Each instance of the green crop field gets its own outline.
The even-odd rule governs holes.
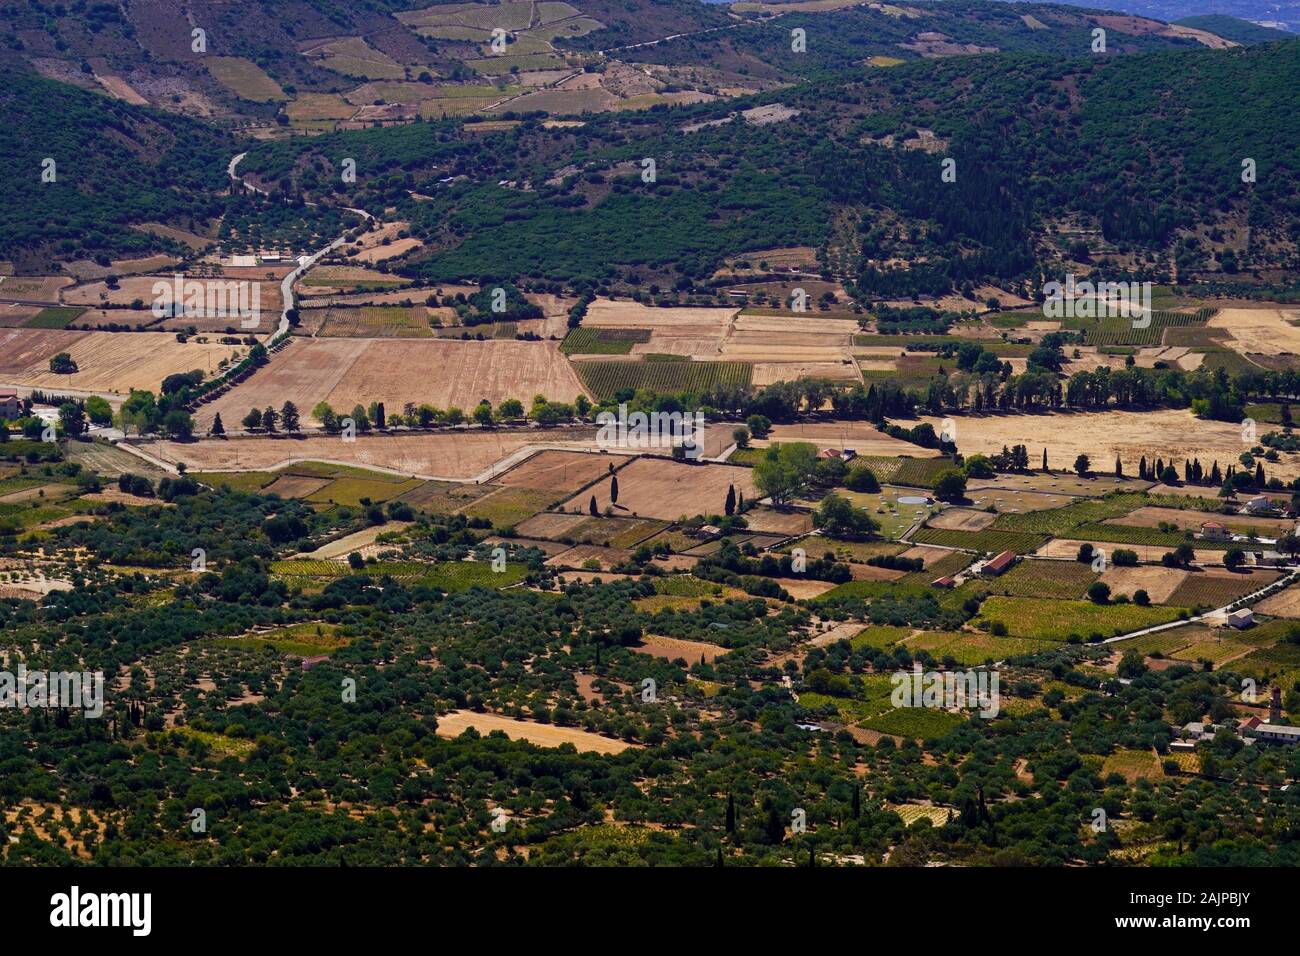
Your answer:
[[[543,510],[557,499],[556,491],[521,488],[506,488],[483,497],[463,509],[462,513],[470,517],[485,518],[491,521],[494,528],[501,529],[510,528]]]
[[[990,527],[994,530],[1044,534],[1059,536],[1078,526],[1128,514],[1137,508],[1150,503],[1144,496],[1136,494],[1121,494],[1108,497],[1075,502],[1058,508],[1019,513],[1000,514]]]
[[[1033,653],[1057,646],[1056,642],[1014,637],[999,637],[980,632],[936,632],[921,632],[905,642],[905,646],[914,653],[923,649],[939,662],[952,657],[959,666],[977,666],[990,660],[997,661]]]
[[[1092,571],[1090,564],[1069,561],[1023,560],[1002,575],[988,580],[987,585],[991,593],[1009,596],[1069,599],[1083,599],[1088,586],[1100,576]]]
[[[1006,626],[1007,636],[1046,640],[1064,641],[1074,634],[1085,641],[1094,635],[1109,637],[1179,619],[1179,609],[1172,607],[1142,607],[1131,604],[1098,605],[1088,601],[1055,600],[1015,597],[991,596],[983,604],[977,622],[1000,622]]]
[[[882,483],[905,485],[912,487],[932,488],[939,474],[953,467],[952,459],[945,457],[932,457],[928,458],[900,456],[894,457],[864,455],[856,457],[850,464],[850,468],[864,466],[870,469]]]
[[[271,562],[271,572],[278,577],[303,583],[313,580],[329,580],[362,573],[373,579],[389,576],[408,585],[417,584],[434,587],[451,592],[466,590],[473,587],[500,588],[511,586],[522,581],[527,574],[526,565],[507,564],[504,571],[497,572],[493,570],[490,562],[476,562],[464,561],[429,564],[417,562],[378,562],[367,564],[363,570],[354,572],[346,562],[310,559]]]
[[[660,393],[674,393],[725,386],[732,387],[748,387],[752,377],[752,364],[729,362],[658,362],[592,361],[572,363],[584,385],[602,401],[611,400],[619,391],[647,389]]]
[[[420,486],[423,482],[417,479],[409,479],[397,482],[362,478],[345,477],[336,479],[323,487],[307,496],[306,500],[320,504],[334,504],[354,507],[366,505],[364,499],[371,503],[381,503]]]
[[[27,328],[52,329],[64,329],[78,318],[86,310],[76,307],[49,307],[43,309],[23,325]]]
[[[1063,329],[1084,332],[1084,343],[1088,345],[1117,345],[1150,346],[1161,345],[1165,328],[1203,326],[1217,310],[1204,308],[1192,313],[1184,313],[1164,311],[1153,311],[1146,326],[1141,328],[1135,327],[1135,320],[1127,317],[1087,318],[1066,318],[1063,322]]]
[[[570,330],[559,348],[564,354],[607,354],[612,355],[629,354],[634,344],[648,342],[650,338],[650,330],[634,329],[604,329],[581,327]]]
[[[919,530],[911,537],[914,542],[920,544],[930,544],[985,552],[998,553],[1008,550],[1022,554],[1034,551],[1049,539],[1046,535],[987,529],[975,532],[931,528],[927,527]]]

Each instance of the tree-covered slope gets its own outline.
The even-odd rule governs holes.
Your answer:
[[[129,224],[156,221],[184,227],[210,219],[221,209],[218,193],[226,187],[225,164],[232,152],[227,135],[198,122],[130,105],[15,69],[0,71],[0,121],[7,134],[0,139],[0,160],[11,174],[0,209],[0,258],[20,260],[45,253],[68,259],[155,249],[159,240],[128,228]],[[47,160],[53,160],[53,182],[47,182]]]
[[[533,119],[487,140],[453,123],[350,133],[256,147],[245,167],[281,189],[328,196],[346,188],[347,202],[394,208],[427,242],[426,251],[401,268],[437,280],[521,274],[554,279],[704,278],[729,254],[798,243],[861,246],[846,273],[877,293],[933,291],[986,277],[1014,281],[1034,274],[1032,233],[1044,223],[1075,213],[1098,222],[1106,240],[1132,248],[1167,249],[1197,231],[1250,223],[1255,245],[1243,254],[1283,260],[1294,256],[1300,207],[1300,120],[1287,107],[1289,92],[1300,80],[1300,44],[1070,59],[1009,55],[951,58],[882,70],[868,68],[744,101],[592,118],[581,128],[552,129]],[[782,120],[758,125],[735,112],[756,103],[781,109]],[[357,185],[341,186],[335,163],[338,156],[359,157]],[[899,258],[915,264],[905,273],[883,275],[869,261]],[[932,149],[899,148],[920,131],[932,135]],[[955,159],[955,183],[940,179],[944,158]],[[655,182],[642,179],[644,159],[655,159]],[[1242,182],[1245,159],[1254,160],[1256,182]]]

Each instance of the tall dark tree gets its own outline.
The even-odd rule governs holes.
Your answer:
[[[1042,471],[1046,473],[1049,471],[1048,462],[1047,449],[1044,447],[1042,457]]]
[[[725,514],[730,517],[734,515],[736,506],[736,494],[734,485],[729,485],[728,491],[725,502]]]
[[[295,404],[291,401],[286,400],[282,407],[280,414],[282,427],[286,432],[295,433],[299,432],[300,418],[298,410]]]
[[[619,492],[618,480],[616,476],[611,476],[610,491],[610,499],[612,504],[617,504]]]
[[[589,503],[589,512],[591,516],[598,516],[599,512],[597,502],[595,495],[591,495]]]
[[[217,437],[221,437],[225,435],[225,429],[219,411],[215,416],[210,431],[210,435]]]

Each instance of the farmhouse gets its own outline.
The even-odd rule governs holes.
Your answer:
[[[999,575],[1008,569],[1016,560],[1017,556],[1015,552],[1008,550],[997,555],[984,564],[981,569],[981,573],[989,576],[994,576]]]
[[[1200,529],[1200,537],[1207,540],[1229,540],[1230,534],[1226,526],[1221,523],[1212,521],[1203,522]]]
[[[1245,511],[1252,514],[1265,512],[1273,510],[1273,506],[1269,498],[1264,495],[1256,495],[1248,500],[1245,505]]]
[[[21,404],[16,391],[10,390],[0,390],[0,419],[5,419],[10,420],[17,419],[21,414]]]
[[[1240,726],[1241,731],[1244,736],[1271,743],[1295,744],[1300,743],[1300,727],[1262,721],[1257,717],[1252,716]]]
[[[955,579],[951,576],[943,576],[934,580],[931,584],[932,587],[948,589],[952,588],[955,584]]]

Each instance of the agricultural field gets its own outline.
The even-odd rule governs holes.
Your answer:
[[[927,449],[888,435],[866,422],[843,421],[790,424],[774,424],[767,438],[754,440],[755,447],[784,442],[810,442],[822,447],[831,447],[854,450],[858,456],[850,465],[867,464],[882,482],[901,483],[896,476],[884,473],[886,469],[885,459],[911,458],[925,466],[933,467],[932,459],[940,457],[938,449]],[[910,464],[904,460],[896,467],[905,468]],[[947,467],[951,467],[951,461],[944,460]]]
[[[514,487],[496,489],[474,501],[459,512],[469,517],[488,519],[496,529],[507,529],[512,528],[553,504],[563,493],[553,490]]]
[[[297,339],[255,374],[199,409],[196,420],[201,430],[206,430],[217,412],[228,426],[240,421],[249,408],[278,407],[288,398],[305,414],[323,399],[343,415],[357,404],[384,402],[389,410],[399,411],[406,402],[429,403],[440,409],[459,407],[468,412],[484,398],[494,405],[513,397],[527,404],[536,393],[556,401],[571,402],[585,390],[553,343],[514,341],[469,342],[431,339],[396,343],[388,339],[313,339]]]
[[[531,430],[452,431],[379,435],[357,435],[355,442],[345,442],[338,436],[316,435],[300,438],[247,438],[207,439],[183,443],[163,440],[138,442],[142,449],[170,463],[185,462],[192,471],[269,471],[298,460],[326,460],[359,466],[394,470],[408,476],[470,481],[525,446],[556,444],[595,448],[594,429],[569,429],[549,431]]]
[[[204,64],[215,79],[242,99],[260,103],[269,102],[281,102],[289,99],[282,88],[257,65],[249,60],[239,57],[215,56],[204,58]]]
[[[438,716],[436,733],[443,738],[456,738],[471,729],[484,736],[499,732],[515,740],[523,740],[541,747],[558,747],[568,743],[579,751],[603,754],[618,754],[635,745],[580,729],[511,718],[489,713],[473,711],[453,711]]]
[[[243,354],[242,347],[192,341],[179,343],[174,335],[159,333],[80,332],[37,329],[0,329],[0,379],[13,384],[51,390],[65,389],[125,396],[133,389],[159,391],[162,380],[169,375],[198,369],[209,375],[218,374],[224,363]],[[62,351],[70,355],[78,370],[72,373],[54,373],[49,370],[49,360]]]
[[[857,492],[842,488],[835,489],[835,493],[847,499],[856,505],[867,510],[880,527],[880,534],[886,538],[895,539],[901,538],[907,530],[930,515],[934,506],[928,497],[916,494],[913,489],[883,486],[880,493]],[[919,501],[905,501],[913,498],[919,498]]]
[[[662,393],[671,393],[720,387],[749,387],[752,377],[752,365],[735,362],[659,361],[642,361],[636,362],[612,360],[608,361],[589,361],[574,363],[574,367],[587,390],[600,401],[611,400],[621,391],[647,389]]]
[[[628,456],[561,451],[541,451],[493,479],[496,484],[565,492],[572,492],[592,481],[609,473],[611,469],[617,470],[629,460]]]
[[[458,592],[480,587],[495,589],[514,586],[524,579],[527,568],[517,564],[507,564],[503,571],[494,571],[490,562],[463,561],[428,564],[413,562],[381,562],[367,563],[363,571],[353,571],[347,563],[334,560],[298,559],[271,563],[271,573],[277,577],[305,587],[314,582],[320,583],[355,574],[364,574],[374,579],[389,576],[413,586],[420,585],[437,588],[450,592]]]
[[[372,47],[362,37],[348,37],[343,39],[310,45],[301,52],[309,59],[317,61],[321,66],[347,76],[371,80],[402,79],[407,74],[402,66],[382,52]]]
[[[1044,544],[1047,538],[1039,534],[990,530],[974,532],[954,531],[924,527],[912,534],[911,540],[917,543],[996,554],[1008,550],[1021,554],[1031,553]]]
[[[1050,466],[1057,469],[1069,468],[1079,454],[1089,455],[1095,471],[1112,475],[1116,457],[1120,457],[1126,475],[1136,475],[1140,458],[1172,460],[1197,459],[1204,465],[1218,461],[1221,467],[1236,462],[1243,449],[1240,424],[1196,418],[1188,409],[1152,409],[1141,411],[1056,412],[985,415],[950,415],[955,425],[957,446],[963,455],[999,453],[1004,446],[1028,444],[1031,463],[1038,464],[1043,446],[1047,448]],[[1281,461],[1265,465],[1267,474],[1287,481],[1300,476],[1300,455],[1283,453]],[[939,432],[943,426],[942,417],[922,416]]]
[[[1006,627],[1006,636],[1058,641],[1065,641],[1073,636],[1086,641],[1096,635],[1106,638],[1131,631],[1166,623],[1178,619],[1179,609],[1167,607],[1142,607],[1131,604],[1096,604],[1089,601],[1052,600],[1031,598],[992,596],[984,602],[975,623],[1000,624]]]
[[[618,498],[617,503],[610,501],[611,481],[602,481],[580,492],[562,506],[564,511],[588,513],[590,501],[594,496],[597,511],[602,514],[609,508],[612,514],[663,519],[671,521],[700,514],[722,514],[729,487],[752,502],[759,497],[748,469],[720,464],[689,464],[658,457],[639,457],[617,472]]]
[[[605,329],[580,327],[569,331],[559,349],[566,355],[585,354],[625,355],[630,353],[636,343],[650,342],[651,332],[647,329]]]
[[[1166,603],[1177,606],[1192,608],[1218,608],[1231,603],[1247,594],[1265,587],[1279,576],[1276,572],[1257,570],[1252,572],[1240,573],[1202,571],[1191,574],[1183,580],[1167,599]]]
[[[323,337],[366,338],[412,338],[431,337],[432,333],[425,307],[381,306],[333,307],[323,310],[313,310],[302,317],[303,324],[313,324],[317,327],[316,336]]]
[[[1071,600],[1084,598],[1087,588],[1100,577],[1087,563],[1024,559],[998,577],[987,579],[986,584],[991,593],[1008,596],[1064,599]]]
[[[1140,779],[1159,780],[1164,776],[1159,757],[1152,750],[1116,750],[1107,756],[1101,768],[1101,774],[1103,778],[1116,773],[1124,777],[1130,785]]]

